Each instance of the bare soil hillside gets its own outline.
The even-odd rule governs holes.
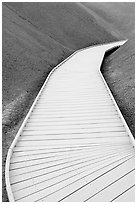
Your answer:
[[[67,47],[71,49],[75,50],[82,47],[88,46],[94,44],[116,40],[116,38],[108,32],[100,25],[99,26],[97,22],[93,15],[88,13],[88,12],[76,3],[66,3],[62,2],[60,3],[56,2],[52,3],[41,3],[43,2],[37,3],[20,3],[22,2],[16,3],[6,3],[11,9],[19,15],[23,17],[34,25],[43,33],[49,36],[58,42]]]

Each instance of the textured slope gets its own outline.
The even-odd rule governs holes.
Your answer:
[[[41,3],[43,2],[37,3],[33,3],[29,2],[31,3],[8,3],[8,7],[9,6],[15,10],[16,12],[25,17],[38,28],[42,32],[48,35],[65,46],[66,46],[71,49],[76,49],[90,45],[99,43],[112,41],[116,40],[116,38],[108,32],[96,22],[96,20],[93,15],[92,15],[88,13],[77,4],[75,3],[63,3],[65,2],[59,3],[56,2],[52,3]]]

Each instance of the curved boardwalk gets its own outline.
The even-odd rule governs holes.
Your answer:
[[[124,41],[89,48],[78,52],[54,71],[43,87],[41,91],[17,135],[9,151],[6,163],[6,180],[7,190],[10,201],[25,202],[32,201],[49,202],[62,201],[66,202],[87,201],[91,202],[100,201],[134,201],[134,140],[99,70],[105,51],[113,47],[124,43]]]

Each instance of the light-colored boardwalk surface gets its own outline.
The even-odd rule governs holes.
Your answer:
[[[109,44],[86,49],[82,51],[78,52],[54,71],[44,86],[37,100],[32,107],[32,111],[27,117],[9,151],[6,166],[6,181],[8,194],[10,201],[25,202],[42,201],[40,202],[57,201],[67,202],[76,201],[87,201],[91,202],[100,201],[134,201],[134,140],[113,99],[101,75],[99,70],[105,51],[117,45],[123,44],[125,42],[116,42],[118,43]]]

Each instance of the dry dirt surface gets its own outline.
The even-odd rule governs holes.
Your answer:
[[[121,48],[114,53],[107,57],[103,64],[102,68],[103,72],[118,103],[127,121],[132,132],[134,133],[134,3],[49,3],[17,3],[3,3],[2,13],[3,15],[2,21],[3,23],[2,28],[3,36],[2,40],[3,46],[2,50],[3,54],[2,58],[3,62],[2,76],[3,100],[3,185],[3,202],[8,200],[5,187],[4,173],[6,157],[8,149],[28,111],[31,105],[50,71],[60,62],[76,50],[87,46],[105,43],[128,38],[129,40],[123,48]]]

